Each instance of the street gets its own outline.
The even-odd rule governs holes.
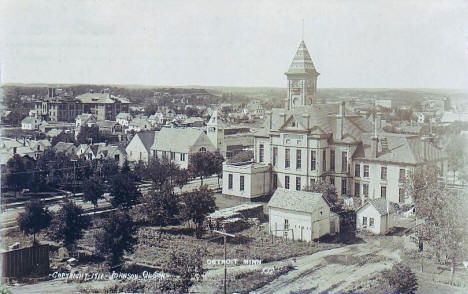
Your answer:
[[[24,211],[24,205],[8,208],[2,211],[1,216],[1,227],[0,232],[3,232],[15,226],[18,215]],[[181,189],[177,187],[175,189],[176,193],[190,191],[199,187],[200,185],[200,179],[196,179],[189,182]],[[94,206],[90,202],[86,202],[81,198],[73,198],[72,201],[79,205],[87,212],[93,212]],[[209,188],[214,189],[218,189],[218,182],[217,177],[204,178],[204,182]],[[51,211],[57,211],[60,206],[60,201],[63,197],[57,197],[57,200],[44,205]],[[109,202],[103,198],[98,201],[98,208],[110,208],[111,206]],[[148,193],[151,189],[151,184],[140,184],[139,188],[142,194]]]

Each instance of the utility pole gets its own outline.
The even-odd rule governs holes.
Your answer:
[[[227,236],[231,237],[235,237],[235,235],[220,231],[215,230],[212,232],[219,234],[223,236],[224,242],[224,276],[223,293],[226,294],[227,292],[227,267],[226,263],[227,255],[227,249],[226,244]]]

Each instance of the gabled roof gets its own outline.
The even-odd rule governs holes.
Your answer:
[[[300,45],[286,74],[306,74],[304,73],[313,74],[317,74],[317,72],[311,58],[307,48],[304,41],[301,41]]]
[[[51,144],[49,140],[45,139],[40,139],[42,140],[28,140],[27,143],[30,148],[34,150],[36,149],[37,145],[39,145],[39,144],[45,147],[51,147]]]
[[[192,146],[196,144],[199,139],[206,139],[206,144],[211,144],[208,138],[204,132],[200,130],[191,128],[162,128],[155,136],[154,143],[150,149],[165,151],[169,151],[186,153],[190,152]]]
[[[49,137],[55,137],[59,135],[64,132],[62,129],[52,129],[45,134]]]
[[[117,114],[116,119],[124,119],[128,120],[132,119],[132,115],[129,113],[123,112],[119,112],[121,113]]]
[[[296,211],[303,212],[312,213],[316,208],[322,199],[328,206],[328,203],[323,197],[322,193],[311,192],[307,191],[302,191],[290,190],[282,188],[277,188],[275,192],[268,203],[268,206],[278,208]]]
[[[357,149],[353,157],[353,158],[377,161],[381,161],[397,163],[410,164],[414,165],[426,162],[442,160],[442,159],[447,158],[447,154],[442,150],[436,147],[433,143],[428,140],[423,140],[417,136],[400,134],[386,133],[378,135],[379,141],[377,158],[373,158],[371,150],[372,138],[373,134],[367,133],[363,135],[363,142]],[[385,140],[388,147],[386,149],[382,149],[382,141]]]
[[[53,147],[53,148],[55,152],[63,152],[67,153],[74,152],[75,148],[74,144],[73,143],[59,142]]]
[[[363,208],[368,206],[369,205],[373,206],[381,216],[387,215],[387,205],[388,207],[388,212],[391,213],[397,212],[396,211],[395,205],[391,203],[385,198],[376,198],[378,199],[373,199],[369,200],[363,205],[356,210],[356,213]]]
[[[32,117],[28,116],[29,117],[25,117],[22,121],[22,123],[32,124],[36,124],[41,123],[42,120],[41,119],[36,117]]]
[[[154,139],[157,132],[155,131],[149,131],[145,132],[140,132],[135,135],[136,136],[139,138],[147,150],[149,151],[151,147],[154,143]]]

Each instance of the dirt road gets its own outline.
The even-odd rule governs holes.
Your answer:
[[[302,291],[316,293],[340,293],[350,291],[350,286],[374,273],[390,267],[394,263],[399,261],[399,257],[398,250],[394,250],[390,248],[381,248],[378,242],[371,242],[352,245],[320,252],[310,255],[297,258],[294,264],[295,269],[254,292],[257,293],[286,293]]]

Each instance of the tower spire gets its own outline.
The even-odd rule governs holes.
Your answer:
[[[302,28],[301,41],[304,41],[304,19],[302,19]]]

